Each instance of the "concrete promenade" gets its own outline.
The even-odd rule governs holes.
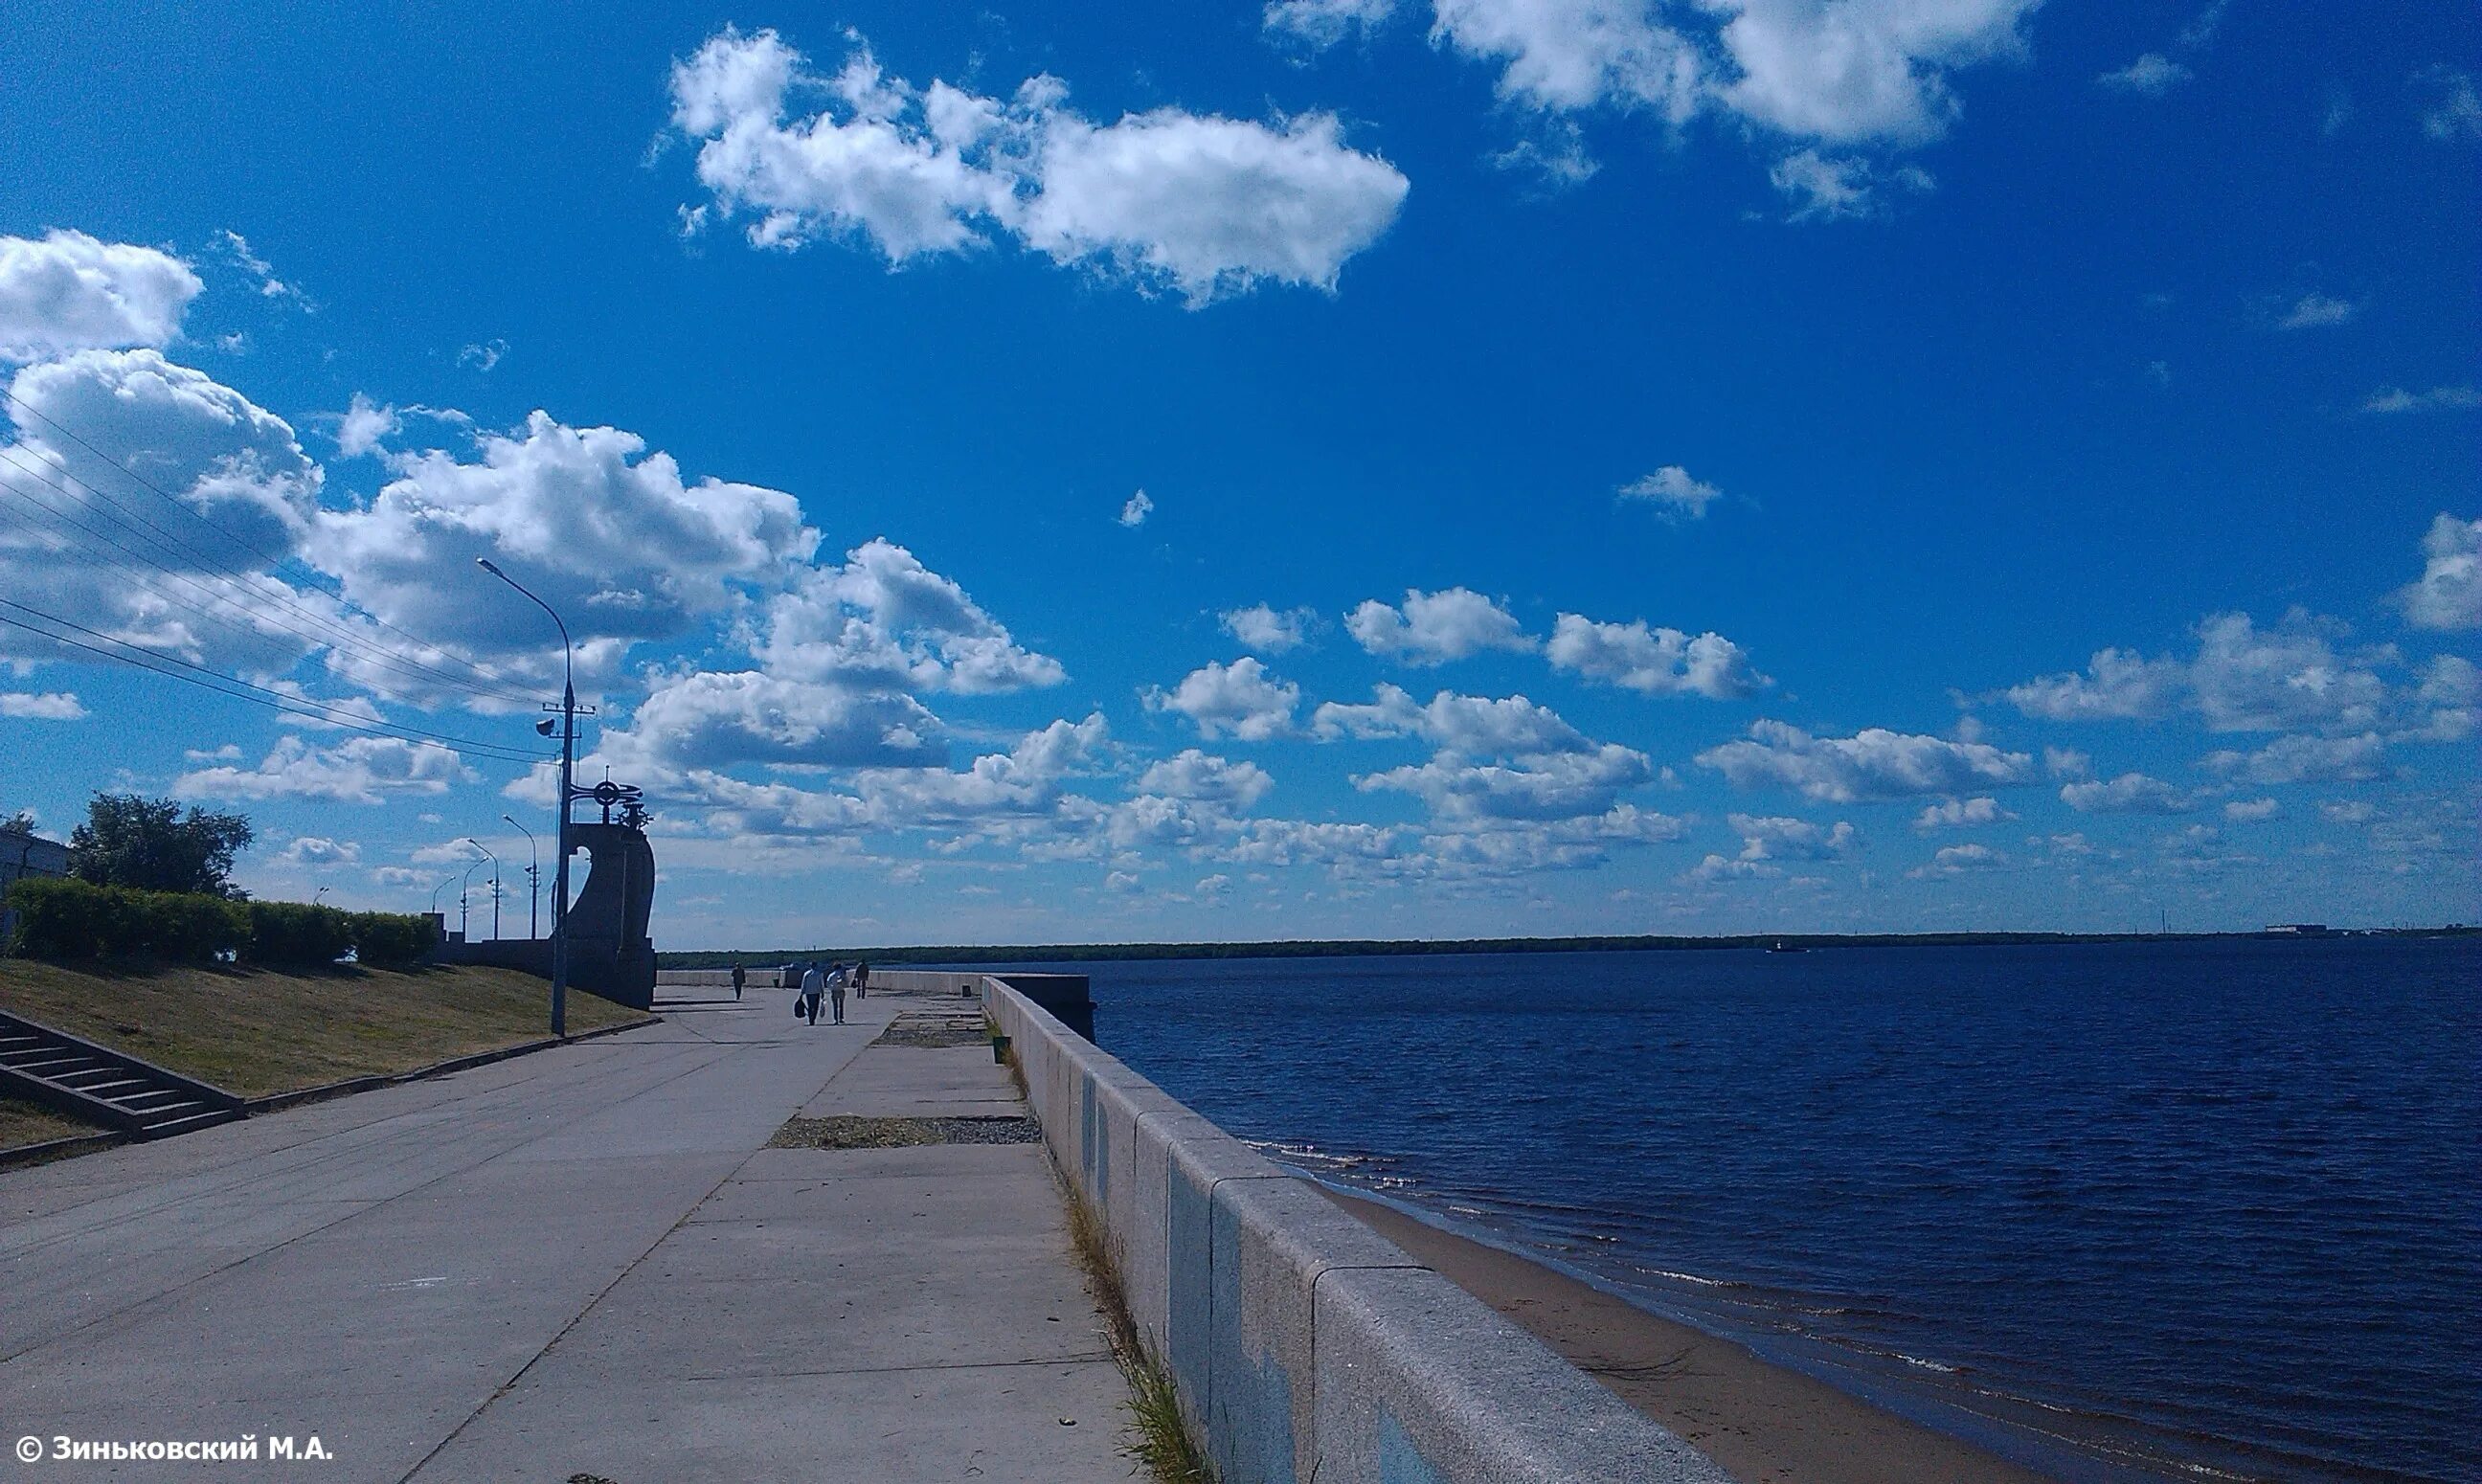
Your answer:
[[[788,1016],[789,993],[753,989],[745,1002],[664,1005],[665,1025],[0,1178],[0,1451],[23,1435],[101,1443],[317,1437],[333,1461],[307,1467],[330,1480],[1122,1480],[1125,1390],[1069,1255],[1059,1190],[1041,1145],[947,1145],[837,1152],[763,1147],[794,1113],[910,1116],[1023,1110],[986,1047],[864,1047],[911,997],[856,1001],[854,1026],[807,1028]],[[10,1457],[0,1478],[285,1478],[302,1464],[19,1463]]]

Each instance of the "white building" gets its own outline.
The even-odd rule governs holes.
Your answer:
[[[61,877],[67,874],[69,852],[67,845],[27,833],[0,830],[0,891],[22,876]]]

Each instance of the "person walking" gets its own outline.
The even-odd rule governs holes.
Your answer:
[[[845,1009],[847,983],[847,971],[840,962],[832,967],[827,978],[827,988],[832,1003],[832,1023],[839,1025],[846,1023]]]
[[[801,979],[800,1004],[809,1025],[815,1026],[818,1022],[825,987],[825,979],[814,962],[804,972]]]
[[[867,962],[858,962],[853,973],[853,986],[857,1000],[866,996],[868,969]]]
[[[731,967],[730,980],[736,1003],[742,999],[747,977],[745,967],[737,960]]]

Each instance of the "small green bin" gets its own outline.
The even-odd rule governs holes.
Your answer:
[[[1008,1035],[994,1033],[990,1038],[995,1064],[1006,1065],[1008,1058],[1008,1050],[1012,1040]]]

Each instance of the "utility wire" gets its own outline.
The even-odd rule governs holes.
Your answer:
[[[273,628],[301,640],[312,648],[343,650],[331,642],[284,623],[280,619],[254,610],[219,587],[173,569],[59,510],[1,472],[0,490],[11,490],[58,526],[72,528],[154,568],[157,572],[240,614],[245,623],[225,618],[161,587],[145,572],[125,570],[115,573],[173,605],[252,642],[266,640]],[[410,706],[422,702],[363,678],[358,683],[376,694]],[[266,594],[244,578],[224,580],[254,596],[265,597]],[[403,666],[385,665],[404,673]],[[384,657],[373,660],[385,666]]]
[[[224,540],[226,543],[272,569],[283,567],[291,558],[266,551],[209,520],[205,517],[131,468],[125,462],[116,459],[28,403],[12,388],[0,387],[0,395],[51,430],[71,440],[171,506]],[[488,690],[453,678],[436,667],[409,658],[409,662],[438,677],[436,681],[520,703],[530,702],[541,698],[516,695],[503,690]],[[434,649],[420,638],[348,600],[340,593],[330,595],[342,607],[420,647]],[[453,654],[447,656],[487,681],[496,684],[499,677],[477,663]],[[166,532],[165,536],[210,562],[204,553]],[[296,607],[313,621],[327,622],[297,602]]]
[[[7,598],[0,598],[0,606],[98,641],[91,644],[0,614],[0,622],[60,644],[282,712],[410,743],[487,757],[494,761],[535,764],[552,755],[515,747],[374,720],[314,700],[293,696],[247,681]]]
[[[29,477],[63,495],[78,500],[84,509],[110,522],[97,501],[157,535],[151,537],[123,522],[119,529],[165,551],[194,555],[213,573],[272,606],[269,612],[248,614],[253,621],[290,633],[314,648],[331,649],[345,657],[395,672],[429,686],[442,686],[499,701],[527,704],[538,699],[504,690],[487,689],[417,659],[406,657],[359,636],[339,623],[307,607],[279,584],[277,594],[253,586],[251,575],[224,564],[88,484],[41,463],[26,464],[17,445],[0,445],[0,459]],[[80,524],[80,528],[135,559],[204,592],[208,591],[166,561],[134,548],[119,540]],[[281,605],[327,632],[315,632],[287,622],[274,607]],[[12,484],[25,499],[39,500],[31,491]],[[51,477],[58,471],[68,483]]]

